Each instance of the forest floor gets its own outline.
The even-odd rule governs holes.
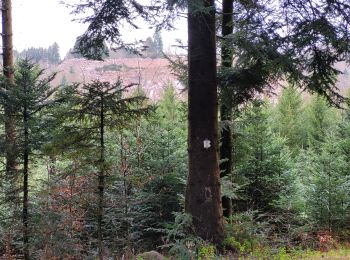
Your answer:
[[[242,256],[238,257],[228,256],[221,258],[227,260],[225,259],[254,260],[297,260],[301,259],[306,260],[350,260],[350,248],[341,248],[337,249],[332,249],[327,252],[315,251],[296,251],[292,253],[287,253],[283,250],[275,254],[269,254],[268,252],[260,253],[255,252],[248,256]]]
[[[263,255],[257,255],[240,258],[239,259],[252,259],[281,260],[307,259],[310,260],[325,260],[323,259],[330,260],[336,259],[339,260],[350,260],[350,248],[341,248],[337,249],[333,249],[328,251],[329,252],[313,251],[298,251],[291,253],[286,253],[282,251],[276,254],[272,255],[267,255],[261,254]]]
[[[341,249],[337,249],[331,250],[327,252],[322,252],[318,251],[310,252],[305,253],[305,255],[302,255],[300,259],[305,259],[316,260],[323,259],[329,260],[334,259],[343,260],[349,260],[350,258],[350,248],[345,248]],[[293,258],[296,259],[298,258]]]

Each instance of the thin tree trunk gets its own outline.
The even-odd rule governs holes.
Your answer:
[[[23,239],[24,249],[23,251],[24,255],[24,259],[27,260],[29,259],[29,237],[28,218],[29,220],[28,211],[28,184],[29,162],[29,138],[28,121],[29,117],[26,104],[24,104],[23,118],[24,130],[24,140],[23,163],[23,213],[22,217],[23,225]]]
[[[328,183],[328,230],[330,234],[332,231],[332,206],[331,191],[332,193],[331,186],[331,177],[330,166],[331,165],[327,164],[328,168],[327,166]]]
[[[131,247],[130,234],[129,211],[129,197],[131,194],[131,189],[130,178],[128,170],[127,161],[127,157],[125,153],[124,155],[124,144],[123,133],[121,133],[120,138],[120,153],[121,165],[121,169],[123,176],[124,196],[124,217],[125,221],[126,237],[126,243],[125,243],[128,249],[132,248]]]
[[[10,202],[15,202],[13,209],[19,207],[20,203],[18,195],[16,191],[17,166],[16,161],[17,154],[16,149],[16,142],[15,119],[13,115],[11,107],[9,103],[7,103],[4,108],[5,114],[4,118],[5,128],[5,146],[6,168],[6,180],[8,180],[10,185],[10,190],[6,194],[7,200]],[[2,44],[3,66],[3,73],[8,81],[7,88],[10,88],[14,82],[13,59],[12,24],[12,9],[11,0],[2,0]],[[7,241],[8,245],[7,247],[10,251],[12,241],[10,239]],[[13,237],[11,229],[7,235],[8,239]],[[15,216],[13,216],[11,221],[15,221]]]
[[[8,81],[7,88],[10,88],[14,83],[14,63],[13,59],[12,22],[12,9],[11,0],[2,0],[2,33],[3,55],[3,72]],[[6,143],[5,152],[6,150],[6,171],[7,175],[11,181],[11,185],[13,189],[15,189],[15,182],[17,165],[16,160],[17,156],[16,145],[16,138],[15,119],[13,115],[13,109],[12,104],[7,104],[5,107],[5,121]],[[10,192],[14,195],[14,191]]]
[[[104,126],[105,128],[104,121],[104,101],[103,92],[101,95],[101,99],[100,122],[100,169],[98,179],[98,198],[99,196],[98,205],[98,241],[99,259],[103,260],[104,253],[103,236],[102,226],[103,222],[103,209],[104,199],[105,165],[105,153],[104,130]]]
[[[221,136],[220,159],[222,160],[221,167],[221,177],[230,176],[232,171],[232,134],[231,127],[228,123],[228,125],[222,129]],[[222,36],[225,37],[233,33],[233,18],[232,20],[233,12],[233,0],[223,0],[222,6],[223,11],[222,22]],[[232,52],[224,38],[221,47],[221,67],[231,67],[233,59]],[[221,121],[226,121],[231,123],[232,119],[232,110],[230,104],[225,104],[222,101],[220,108]],[[226,197],[222,197],[223,215],[228,218],[232,215],[232,202],[230,198]],[[222,91],[225,93],[227,86],[222,86]]]
[[[224,235],[221,199],[218,148],[217,88],[216,73],[215,9],[214,0],[190,0],[188,3],[188,42],[189,52],[188,56],[189,72],[189,86],[188,101],[189,105],[188,118],[189,130],[188,141],[189,163],[189,173],[187,183],[185,210],[191,214],[193,218],[193,224],[198,235],[204,239],[216,243],[222,242]],[[205,9],[204,13],[197,9],[198,5],[202,5]]]

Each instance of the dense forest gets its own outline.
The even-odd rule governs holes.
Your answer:
[[[86,32],[78,38],[66,58],[83,58],[101,60],[112,57],[166,58],[174,74],[183,85],[182,92],[171,82],[164,84],[160,100],[149,99],[139,79],[135,78],[135,83],[126,83],[117,73],[114,82],[96,80],[73,83],[63,79],[60,84],[52,84],[58,73],[48,73],[43,66],[61,63],[57,42],[48,48],[31,48],[14,54],[11,0],[2,0],[2,70],[0,81],[0,259],[293,259],[348,259],[350,255],[350,91],[337,89],[337,81],[344,72],[336,69],[339,62],[350,65],[350,5],[347,0],[285,0],[259,1],[224,0],[152,1],[151,6],[137,0],[109,1],[82,0],[66,6],[79,21],[88,24]],[[164,52],[161,30],[172,30],[179,17],[186,17],[188,25],[188,44],[183,47],[188,56],[175,56]],[[154,35],[138,44],[124,42],[121,28],[127,24],[136,29],[140,20],[155,28]],[[117,65],[101,68],[110,72],[118,71]]]

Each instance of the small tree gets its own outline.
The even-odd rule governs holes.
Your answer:
[[[23,192],[22,216],[23,230],[24,258],[29,259],[29,241],[30,235],[29,222],[29,183],[30,161],[30,155],[42,145],[45,140],[39,130],[40,121],[42,117],[43,109],[51,104],[55,103],[55,100],[50,99],[56,89],[52,89],[49,84],[53,79],[55,75],[43,78],[43,70],[41,70],[34,64],[27,59],[18,61],[15,76],[15,86],[9,90],[3,89],[1,91],[5,102],[11,102],[15,106],[14,114],[17,120],[18,140],[18,147],[22,160],[23,186],[22,190]]]
[[[238,135],[235,148],[236,156],[235,175],[236,181],[241,188],[239,194],[240,198],[237,205],[239,210],[256,210],[262,213],[272,213],[278,211],[274,204],[280,199],[280,194],[290,187],[288,182],[289,178],[287,168],[289,160],[289,153],[282,138],[274,134],[269,126],[268,117],[264,104],[260,101],[256,101],[250,106],[236,122]]]
[[[104,255],[103,228],[104,218],[105,198],[106,178],[111,169],[107,159],[108,157],[106,145],[107,129],[116,128],[121,129],[126,126],[131,119],[147,114],[150,108],[142,107],[136,109],[136,105],[144,100],[144,97],[137,96],[135,97],[122,97],[125,92],[131,85],[123,87],[121,81],[111,84],[107,82],[95,81],[89,84],[85,84],[81,87],[76,87],[72,93],[66,93],[71,96],[66,98],[72,101],[73,110],[66,115],[77,123],[77,133],[82,142],[86,143],[85,148],[89,150],[94,154],[98,154],[97,159],[93,156],[87,156],[88,161],[92,166],[96,167],[97,173],[97,208],[96,212],[97,220],[97,235],[99,258],[103,259]]]
[[[349,225],[348,221],[349,213],[349,198],[350,180],[348,163],[342,146],[344,141],[339,135],[338,129],[328,129],[321,144],[316,148],[312,148],[304,155],[299,157],[298,162],[302,164],[302,167],[299,167],[298,175],[303,185],[302,187],[305,191],[305,204],[304,215],[315,224],[320,229],[325,229],[331,232],[344,228]]]
[[[136,196],[136,200],[133,207],[134,224],[132,228],[136,244],[141,244],[143,250],[149,250],[162,244],[162,238],[165,234],[164,229],[174,221],[174,212],[180,212],[183,208],[183,199],[185,182],[187,169],[186,140],[186,125],[184,112],[176,95],[176,91],[172,85],[168,85],[156,111],[158,113],[141,125],[142,133],[140,138],[149,144],[143,151],[142,158],[143,156],[142,165],[139,165],[139,171],[135,171],[139,178],[146,178],[141,189]]]
[[[276,127],[278,131],[282,137],[286,138],[286,143],[294,155],[298,153],[302,147],[306,148],[307,142],[307,129],[305,126],[305,122],[303,122],[303,117],[304,109],[302,106],[302,97],[300,92],[292,85],[288,85],[287,87],[282,90],[282,94],[279,98],[276,110],[277,113],[276,118]]]
[[[308,133],[307,131],[309,145],[317,149],[318,146],[323,142],[326,135],[327,130],[331,126],[332,122],[334,123],[337,116],[335,111],[329,105],[324,97],[317,95],[313,95],[312,99],[307,108],[308,128]]]

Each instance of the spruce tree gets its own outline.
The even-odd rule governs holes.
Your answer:
[[[7,91],[3,90],[3,101],[12,103],[17,110],[12,110],[15,117],[18,130],[18,150],[21,157],[23,184],[22,193],[23,191],[22,210],[23,238],[23,253],[25,259],[29,259],[30,255],[29,249],[30,227],[29,202],[29,185],[30,163],[30,159],[33,153],[40,145],[44,141],[39,131],[40,119],[42,115],[39,116],[43,109],[56,101],[51,98],[56,89],[52,89],[49,84],[53,79],[55,74],[43,79],[43,70],[41,70],[35,65],[28,60],[20,60],[17,66],[15,76],[15,83],[12,88]]]
[[[302,187],[305,191],[304,203],[304,215],[320,230],[327,230],[330,232],[338,231],[348,226],[349,208],[349,179],[347,158],[342,146],[344,140],[340,136],[337,127],[328,129],[323,137],[323,142],[319,143],[318,147],[311,147],[303,156],[299,156],[298,163],[302,165],[298,169],[298,175],[301,180]]]
[[[183,208],[184,189],[187,172],[186,138],[185,121],[181,119],[182,114],[176,103],[169,102],[173,97],[167,93],[162,99],[156,115],[147,122],[141,124],[141,132],[140,137],[143,143],[142,161],[138,170],[134,169],[134,177],[143,178],[147,179],[139,192],[135,193],[135,201],[132,207],[132,215],[134,218],[132,231],[136,239],[135,243],[142,245],[143,250],[152,250],[158,246],[162,245],[166,227],[172,224],[174,220],[174,212],[180,212]]]
[[[283,89],[278,101],[276,109],[276,126],[277,130],[282,137],[286,138],[286,143],[292,152],[293,155],[297,155],[302,148],[306,148],[307,144],[307,127],[305,126],[304,113],[303,101],[301,93],[292,85],[288,85],[287,87]]]
[[[144,97],[123,97],[126,89],[132,86],[123,87],[121,81],[114,83],[95,81],[89,84],[84,84],[81,88],[77,86],[70,92],[67,93],[66,99],[71,100],[72,110],[65,115],[68,121],[72,120],[77,127],[75,136],[84,144],[82,149],[91,149],[92,152],[98,155],[97,158],[86,157],[91,166],[96,167],[97,183],[96,195],[97,201],[96,217],[97,227],[97,245],[99,258],[102,260],[105,254],[104,237],[105,194],[106,184],[106,179],[112,169],[108,161],[108,151],[106,146],[107,134],[107,130],[113,128],[121,129],[133,118],[141,116],[147,113],[148,109],[144,107],[136,108],[134,107],[144,99]],[[75,138],[71,141],[75,142]]]
[[[308,137],[308,141],[309,145],[317,149],[318,146],[323,142],[326,135],[327,129],[336,121],[337,117],[336,111],[330,107],[324,97],[318,95],[314,95],[311,100],[307,107],[308,129],[307,133]]]
[[[269,120],[266,105],[260,101],[254,101],[236,122],[236,126],[238,134],[235,149],[236,162],[235,169],[236,174],[235,179],[239,186],[242,186],[238,196],[241,198],[237,201],[237,206],[240,211],[255,210],[261,213],[276,213],[279,209],[275,206],[280,197],[281,193],[288,189],[291,180],[287,170],[290,159],[288,150],[285,145],[284,141],[280,136],[273,133],[269,124]]]

